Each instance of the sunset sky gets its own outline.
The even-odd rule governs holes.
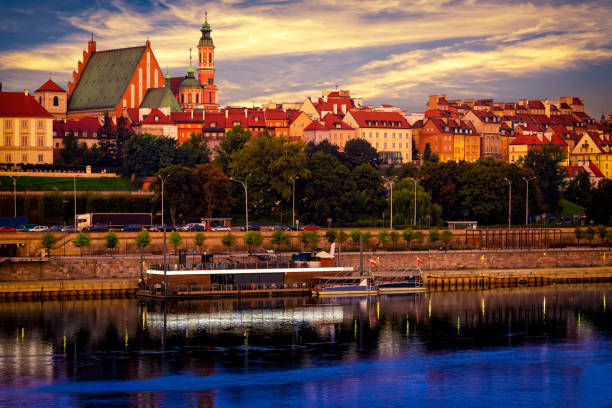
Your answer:
[[[296,102],[338,86],[365,100],[367,104],[393,103],[409,112],[423,112],[428,95],[444,93],[450,98],[492,98],[509,102],[524,98],[548,98],[554,100],[562,96],[583,96],[588,114],[599,117],[612,111],[612,0],[586,1],[552,0],[535,2],[456,0],[404,1],[325,0],[199,1],[95,0],[87,3],[77,0],[58,0],[51,2],[1,0],[3,18],[0,27],[0,78],[4,90],[34,90],[50,77],[64,88],[93,31],[99,50],[142,45],[148,37],[160,66],[169,67],[171,76],[183,75],[189,63],[189,48],[196,48],[204,15],[207,9],[216,48],[216,77],[221,105],[247,105],[274,102]]]

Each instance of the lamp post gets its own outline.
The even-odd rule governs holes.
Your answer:
[[[292,202],[292,225],[295,225],[295,182],[299,177],[300,176],[296,176],[291,178],[292,182],[292,187],[293,185],[292,192],[293,199]]]
[[[248,179],[251,175],[251,173],[250,173],[245,177],[245,181],[234,179],[235,178],[230,178],[230,180],[237,182],[239,182],[243,187],[245,191],[245,231],[249,231],[248,214]]]
[[[508,202],[508,207],[509,205],[508,212],[508,229],[512,228],[511,227],[511,182],[508,178],[504,178],[505,181],[508,182],[509,189]]]
[[[17,205],[16,186],[16,181],[19,176],[11,176],[11,177],[13,180],[13,184],[14,190],[13,188],[14,204],[14,217],[17,217]]]
[[[414,181],[414,215],[413,224],[416,229],[417,210],[417,182],[418,180],[415,176]]]
[[[77,205],[76,186],[76,177],[78,176],[73,176],[73,191],[74,211],[74,225],[75,233],[79,232],[78,231],[77,214]]]
[[[529,196],[529,181],[534,179],[534,177],[521,177],[525,180],[526,184],[526,197],[525,216],[525,225],[528,226],[528,216]]]
[[[164,289],[163,291],[164,295],[167,294],[167,285],[168,287],[167,278],[167,253],[166,230],[166,226],[164,220],[164,196],[165,182],[170,176],[169,174],[164,177],[158,175],[161,182],[161,201],[162,205],[161,214],[162,218],[163,240],[163,252],[164,274]]]

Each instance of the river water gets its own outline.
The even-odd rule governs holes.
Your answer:
[[[333,299],[296,298],[188,301],[165,303],[127,299],[76,300],[0,303],[0,406],[50,406],[73,407],[126,406],[233,407],[237,406],[312,407],[479,406],[483,407],[532,406],[585,407],[612,406],[612,341],[611,284],[595,284],[448,292],[430,292],[425,294]]]

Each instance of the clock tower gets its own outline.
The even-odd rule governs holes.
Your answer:
[[[214,61],[214,51],[215,47],[211,35],[211,29],[207,19],[207,12],[205,12],[205,21],[200,30],[202,34],[198,44],[198,57],[199,57],[197,73],[197,78],[203,89],[203,95],[202,102],[206,110],[214,110],[218,109],[217,90],[214,79],[215,74]]]

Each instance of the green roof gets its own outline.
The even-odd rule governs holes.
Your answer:
[[[145,51],[145,46],[94,52],[88,62],[68,103],[68,111],[80,111],[104,109],[113,109],[118,105],[129,84]]]
[[[202,88],[201,84],[192,76],[188,76],[182,81],[179,87],[179,89],[198,89]]]
[[[171,112],[183,112],[179,105],[170,88],[168,86],[163,88],[150,88],[145,95],[141,103],[140,108],[152,108],[170,107]]]

